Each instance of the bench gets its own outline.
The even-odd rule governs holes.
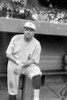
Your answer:
[[[66,77],[67,73],[67,72],[62,70],[46,70],[48,71],[42,70],[41,85],[44,86],[44,84],[48,76],[57,75],[65,75]],[[60,92],[60,96],[55,92],[57,91],[55,91],[50,87],[48,83],[45,85],[58,97],[62,99],[60,100],[65,100],[67,93],[66,95],[67,82],[64,83],[66,83],[64,87],[62,88]]]

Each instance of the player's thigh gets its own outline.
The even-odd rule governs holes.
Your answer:
[[[26,74],[30,79],[35,76],[38,75],[42,75],[42,73],[39,67],[40,66],[34,65],[36,64],[32,64],[29,66],[28,67],[26,70],[27,73]]]

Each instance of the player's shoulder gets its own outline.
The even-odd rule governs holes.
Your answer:
[[[40,41],[35,38],[34,37],[35,43],[35,49],[41,51],[41,45]]]
[[[36,47],[37,47],[41,48],[41,44],[40,41],[35,38],[34,39],[35,43],[34,41]]]
[[[40,45],[40,41],[35,38],[34,39],[35,43],[38,45]]]
[[[23,36],[23,34],[18,34],[20,35],[16,35],[12,37],[12,40],[16,41],[20,40]]]

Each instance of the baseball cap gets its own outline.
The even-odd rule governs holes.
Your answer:
[[[30,22],[26,22],[24,26],[24,28],[30,28],[34,30],[36,30],[36,27],[34,23]]]

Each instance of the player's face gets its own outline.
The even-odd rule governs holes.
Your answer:
[[[25,38],[31,39],[32,38],[33,38],[35,31],[32,29],[28,28],[24,28],[24,34]]]

